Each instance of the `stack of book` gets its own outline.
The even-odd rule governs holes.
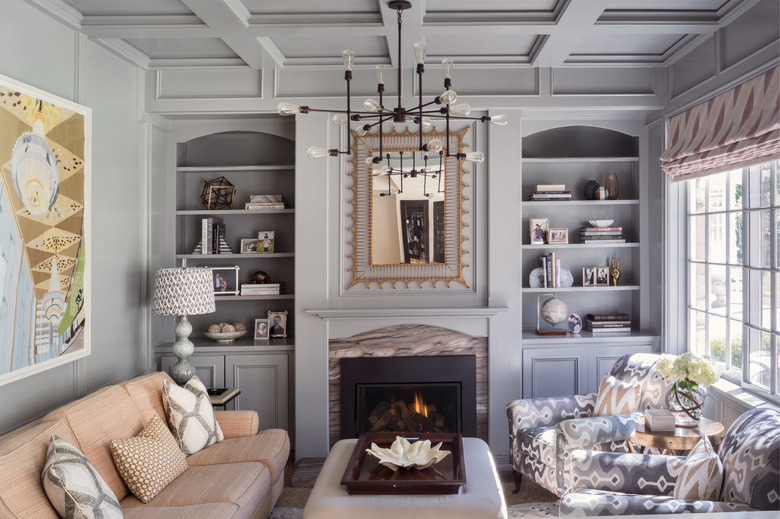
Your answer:
[[[603,244],[612,243],[625,243],[625,239],[622,234],[622,226],[613,226],[611,227],[582,227],[580,231],[580,243],[599,243]]]
[[[267,283],[265,284],[242,284],[241,287],[240,294],[244,296],[277,295],[281,294],[283,290],[282,283]]]
[[[560,259],[556,257],[556,253],[552,252],[538,258],[539,266],[544,270],[544,288],[560,287]]]
[[[571,200],[571,191],[567,190],[564,184],[542,184],[536,186],[536,190],[532,191],[529,196],[529,200],[535,201],[546,200],[550,201],[555,200]]]
[[[250,199],[249,202],[245,203],[245,209],[250,210],[261,210],[284,209],[285,205],[281,194],[271,194],[269,195],[250,195]]]
[[[629,315],[625,313],[617,314],[586,314],[585,329],[594,333],[631,332],[631,321]]]
[[[225,226],[221,218],[216,217],[201,218],[201,240],[192,254],[229,254],[232,252],[226,242],[225,237]]]
[[[675,417],[670,411],[661,409],[650,409],[645,411],[644,415],[646,428],[651,431],[675,431]]]

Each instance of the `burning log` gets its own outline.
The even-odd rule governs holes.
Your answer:
[[[379,419],[389,411],[391,407],[389,402],[382,400],[384,401],[379,402],[376,406],[371,412],[368,419],[371,424],[375,424]]]

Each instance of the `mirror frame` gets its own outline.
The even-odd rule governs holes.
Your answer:
[[[444,199],[445,241],[444,263],[396,264],[373,264],[373,192],[374,178],[369,167],[364,161],[379,150],[379,138],[377,134],[368,134],[360,136],[350,129],[352,140],[352,160],[347,161],[353,166],[350,175],[354,183],[349,188],[353,195],[349,202],[353,210],[351,215],[347,215],[352,221],[349,231],[353,235],[350,242],[352,267],[347,270],[353,273],[346,290],[362,284],[369,288],[376,284],[380,289],[389,282],[395,290],[398,284],[405,284],[408,289],[415,283],[421,288],[432,285],[435,289],[441,282],[449,286],[454,283],[470,288],[463,271],[467,266],[464,262],[466,237],[463,230],[469,225],[463,222],[469,211],[463,207],[466,200],[464,178],[469,172],[464,170],[462,162],[454,157],[445,157],[445,195]],[[411,133],[407,127],[401,134],[394,129],[383,137],[383,152],[419,151],[419,132]],[[465,146],[463,141],[469,126],[460,131],[451,133],[450,150],[452,154],[462,152]],[[423,134],[427,140],[438,138],[444,141],[446,134],[434,130]]]

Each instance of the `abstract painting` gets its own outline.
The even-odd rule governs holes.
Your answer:
[[[89,313],[89,211],[91,111],[85,107],[0,75],[0,385],[85,356],[90,354]]]

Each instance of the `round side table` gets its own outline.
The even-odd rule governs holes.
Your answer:
[[[694,428],[677,427],[672,431],[650,431],[645,426],[644,417],[641,417],[637,425],[636,430],[627,441],[629,449],[632,453],[636,453],[634,446],[660,449],[663,454],[683,454],[692,449],[705,434],[715,448],[721,443],[724,432],[724,427],[721,423],[705,418],[701,419],[698,426]]]

